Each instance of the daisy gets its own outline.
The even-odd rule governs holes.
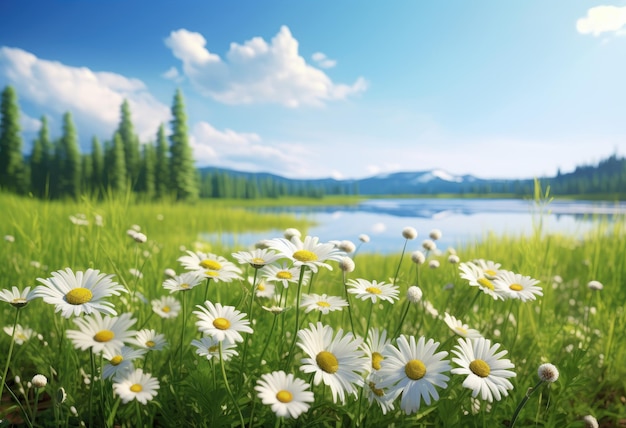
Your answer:
[[[332,311],[339,311],[344,307],[348,306],[348,302],[340,297],[314,294],[309,295],[305,294],[302,297],[301,308],[305,308],[305,313],[309,313],[315,309],[323,314],[327,314]]]
[[[472,390],[472,397],[476,398],[480,392],[482,400],[493,402],[494,398],[498,401],[504,396],[508,396],[508,390],[514,389],[508,378],[517,376],[515,372],[508,370],[515,367],[509,359],[501,359],[508,351],[501,351],[496,353],[500,345],[496,344],[492,345],[490,340],[482,338],[474,339],[464,338],[466,339],[458,339],[458,343],[452,351],[458,357],[451,360],[460,367],[450,370],[454,374],[467,375],[463,383],[464,387]]]
[[[362,342],[361,338],[355,338],[350,332],[343,336],[343,330],[339,329],[334,339],[332,327],[324,326],[319,321],[316,325],[310,324],[308,329],[298,331],[298,345],[308,357],[302,359],[300,370],[306,373],[314,373],[314,384],[319,385],[322,381],[329,386],[335,403],[339,400],[344,404],[346,394],[352,394],[357,397],[357,386],[363,385],[362,372],[366,371],[369,363],[360,347]]]
[[[475,264],[471,262],[459,263],[459,269],[463,272],[459,276],[469,281],[469,286],[477,286],[485,293],[491,296],[495,300],[503,300],[509,295],[501,288],[496,286],[493,280],[488,278],[483,270]]]
[[[501,270],[501,264],[490,260],[478,259],[473,262],[482,270],[482,271],[486,278],[493,280],[493,279],[497,278]]]
[[[183,256],[177,259],[187,270],[198,271],[202,272],[206,278],[210,278],[217,282],[221,281],[225,282],[229,282],[236,279],[242,279],[240,275],[242,273],[241,269],[224,257],[209,253],[187,251],[188,256]]]
[[[444,321],[453,332],[458,335],[467,338],[473,339],[477,338],[482,337],[479,331],[470,328],[460,320],[457,319],[446,312],[444,314]]]
[[[541,281],[525,276],[508,271],[500,271],[499,276],[494,281],[494,285],[498,288],[503,290],[509,298],[515,299],[519,299],[523,302],[530,300],[536,300],[536,296],[543,296],[542,288],[536,285]]]
[[[120,292],[127,292],[125,287],[111,280],[113,275],[106,275],[98,270],[88,269],[84,272],[80,271],[74,273],[69,267],[62,271],[52,272],[52,277],[47,279],[38,278],[37,280],[45,285],[35,287],[34,296],[43,298],[46,303],[55,304],[55,312],[61,312],[65,318],[69,318],[73,315],[77,316],[83,313],[88,314],[99,312],[111,315],[118,314],[113,308],[113,303],[103,300],[112,295],[120,295]]]
[[[282,283],[284,288],[288,288],[289,284],[292,283],[297,284],[299,279],[300,273],[300,268],[298,267],[288,268],[285,266],[266,265],[262,270],[262,277],[267,281],[271,282]],[[306,285],[306,275],[303,281],[303,285]]]
[[[171,296],[163,296],[159,299],[155,299],[151,301],[152,308],[155,313],[159,316],[164,319],[173,318],[177,317],[181,309],[181,305],[178,300]]]
[[[195,271],[191,271],[167,279],[162,284],[163,288],[170,290],[170,294],[171,294],[177,291],[187,291],[193,288],[199,284],[204,281],[204,276],[202,276],[200,272]]]
[[[269,244],[271,248],[275,250],[283,257],[290,258],[293,262],[295,267],[306,266],[310,268],[312,272],[317,272],[319,267],[323,267],[327,269],[332,270],[331,266],[325,262],[330,260],[339,261],[342,256],[346,256],[344,252],[338,249],[331,243],[319,243],[319,237],[306,236],[303,243],[298,237],[294,237],[290,240],[282,238],[272,239]]]
[[[141,358],[145,355],[146,351],[145,349],[136,350],[124,345],[119,351],[107,349],[103,351],[103,358],[109,362],[103,366],[102,377],[105,379],[116,377],[130,371],[134,370],[133,360]]]
[[[349,287],[347,291],[352,294],[354,294],[359,298],[363,300],[371,299],[372,303],[376,303],[379,299],[388,301],[392,303],[399,298],[399,287],[392,284],[387,284],[383,282],[377,283],[377,280],[370,281],[363,279],[359,279],[355,280],[351,279],[348,282]]]
[[[250,252],[246,251],[236,252],[231,255],[241,264],[248,264],[255,269],[259,269],[268,264],[270,264],[281,258],[282,256],[277,254],[273,251],[268,249],[256,249]]]
[[[314,400],[314,396],[313,392],[309,391],[310,385],[300,379],[295,378],[293,374],[287,374],[283,371],[277,371],[262,375],[254,389],[258,392],[258,396],[264,405],[270,405],[272,410],[278,417],[297,418],[301,414],[307,411]]]
[[[394,402],[398,395],[392,395],[385,389],[379,387],[380,382],[382,379],[376,372],[372,372],[368,377],[365,383],[366,385],[365,390],[367,394],[368,401],[371,405],[375,401],[380,407],[384,415],[389,411],[394,409]]]
[[[442,373],[450,370],[450,365],[448,361],[443,359],[449,354],[445,351],[436,353],[439,343],[430,338],[427,342],[424,337],[420,337],[416,343],[414,336],[409,336],[401,335],[397,340],[397,347],[392,345],[387,346],[383,354],[385,358],[378,373],[383,380],[377,386],[381,388],[389,388],[389,393],[393,396],[402,395],[400,407],[408,415],[419,411],[422,398],[427,406],[431,404],[431,398],[435,401],[440,398],[435,387],[446,388],[449,377]]]
[[[94,312],[92,315],[74,319],[74,323],[78,326],[80,330],[66,330],[67,337],[72,340],[75,347],[82,350],[92,349],[95,354],[105,350],[113,352],[119,352],[124,344],[132,340],[136,333],[134,330],[129,330],[136,320],[131,318],[131,314],[125,313],[117,317],[103,316],[98,312]]]
[[[219,341],[225,340],[226,338],[233,342],[243,342],[243,338],[240,333],[251,333],[254,331],[249,327],[250,322],[244,319],[247,315],[238,311],[232,306],[223,306],[219,303],[214,304],[208,300],[204,302],[204,306],[196,305],[199,310],[192,312],[200,318],[196,323],[200,332],[214,337]]]
[[[275,285],[262,279],[256,281],[257,283],[255,289],[255,293],[256,297],[261,298],[270,298],[274,297],[275,293]],[[248,281],[252,286],[254,283],[254,277],[248,277]]]
[[[369,330],[367,340],[363,343],[362,348],[369,359],[371,363],[371,368],[375,371],[380,370],[383,359],[383,351],[386,346],[390,344],[390,339],[387,338],[387,332],[385,329],[381,330],[373,328]]]
[[[6,334],[13,337],[14,342],[18,345],[22,345],[26,341],[38,334],[33,330],[27,327],[23,327],[23,326],[19,324],[15,324],[15,326],[5,326],[3,329]]]
[[[160,387],[158,379],[154,378],[149,373],[144,374],[142,369],[138,368],[123,375],[118,378],[113,385],[114,394],[119,396],[124,404],[129,402],[135,400],[145,405],[157,395],[157,391]]]
[[[13,286],[11,290],[6,289],[0,291],[0,301],[4,301],[8,303],[17,308],[23,307],[27,305],[29,301],[36,297],[34,290],[31,292],[31,287],[27,287],[22,291],[19,290],[18,287]]]
[[[205,357],[209,360],[213,358],[220,359],[220,342],[222,347],[222,355],[223,361],[228,361],[234,356],[238,355],[238,352],[235,350],[236,344],[228,339],[223,340],[221,342],[215,338],[210,336],[206,336],[198,340],[193,340],[190,344],[196,348],[196,354]]]
[[[136,345],[140,348],[147,350],[155,350],[153,351],[162,350],[167,344],[164,334],[157,334],[155,330],[151,329],[143,329],[136,332],[135,338],[131,339],[129,342]]]

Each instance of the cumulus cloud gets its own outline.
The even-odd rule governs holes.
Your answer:
[[[40,130],[41,126],[41,120],[33,118],[29,116],[23,112],[20,112],[20,130],[27,132],[36,132]]]
[[[172,67],[169,69],[160,76],[164,77],[166,79],[171,80],[176,82],[180,82],[185,79],[184,78],[179,72],[177,68],[176,67]]]
[[[626,28],[626,6],[623,7],[602,5],[591,8],[587,11],[587,15],[583,18],[578,19],[576,26],[578,32],[582,34],[592,34],[598,36],[603,33],[608,32],[623,34]]]
[[[211,165],[247,171],[272,171],[281,175],[289,176],[300,175],[303,169],[307,168],[305,161],[310,154],[305,147],[297,144],[282,144],[272,145],[265,143],[257,133],[239,133],[229,129],[221,131],[206,122],[202,121],[195,124],[192,130],[190,140],[197,164],[201,166]]]
[[[65,65],[59,62],[40,59],[31,53],[18,48],[0,47],[0,80],[5,80],[15,87],[20,97],[42,108],[44,113],[61,114],[70,111],[80,131],[108,138],[118,126],[120,118],[120,107],[124,99],[128,100],[135,130],[143,140],[154,137],[160,123],[167,121],[170,116],[169,108],[157,100],[147,89],[142,81],[110,72],[96,72],[84,67],[74,67]],[[82,135],[86,141],[91,135]]]
[[[220,102],[228,104],[274,103],[292,107],[307,105],[319,106],[329,101],[342,100],[367,89],[367,82],[361,76],[351,85],[334,83],[323,71],[307,63],[298,51],[298,42],[292,35],[288,27],[283,26],[268,44],[262,37],[255,37],[241,44],[232,43],[224,59],[206,49],[206,39],[199,33],[181,29],[172,32],[165,42],[175,57],[181,60],[184,75],[188,77],[199,92]],[[327,59],[324,54],[323,60],[328,67],[334,61]]]
[[[336,66],[337,62],[336,60],[329,59],[325,54],[320,52],[317,52],[312,55],[313,62],[314,60],[318,66],[322,68],[331,68]]]

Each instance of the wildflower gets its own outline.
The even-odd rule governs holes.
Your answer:
[[[170,294],[179,291],[188,291],[204,281],[204,278],[200,272],[194,271],[186,272],[173,278],[166,279],[162,284],[163,288],[170,290]]]
[[[74,273],[69,267],[62,271],[52,272],[52,277],[47,279],[37,278],[43,285],[37,286],[34,291],[35,297],[42,297],[45,302],[55,305],[55,312],[61,312],[63,317],[69,318],[73,315],[77,316],[83,313],[88,314],[99,312],[112,315],[118,314],[113,308],[113,303],[103,300],[113,295],[118,295],[122,292],[127,292],[125,287],[111,280],[113,275],[106,275],[98,270],[88,269],[84,272],[78,271]]]
[[[4,332],[10,336],[14,336],[13,337],[14,342],[18,345],[22,345],[26,341],[37,335],[33,330],[27,327],[24,327],[19,324],[15,324],[15,327],[7,326],[3,327]]]
[[[67,398],[67,394],[64,388],[62,387],[60,387],[57,391],[56,396],[56,400],[57,404],[60,404],[65,402]]]
[[[279,305],[274,305],[269,307],[267,306],[262,306],[262,309],[266,310],[266,311],[271,313],[275,315],[277,315],[281,314],[287,310],[287,308],[278,306]]]
[[[429,236],[431,239],[436,241],[437,240],[441,239],[442,235],[442,234],[441,230],[437,229],[433,229],[429,234]]]
[[[162,350],[167,344],[164,334],[157,334],[155,330],[151,329],[143,329],[136,332],[135,338],[131,339],[129,342],[136,345],[140,348],[148,350]]]
[[[541,381],[551,383],[555,382],[559,377],[559,372],[556,366],[550,363],[546,363],[540,365],[538,369],[538,376]]]
[[[496,288],[503,290],[508,297],[520,299],[524,302],[531,300],[536,300],[536,296],[543,296],[542,288],[535,285],[539,283],[539,281],[531,278],[531,277],[507,271],[501,271],[493,283]]]
[[[277,254],[273,251],[268,249],[256,249],[250,252],[246,251],[236,252],[231,255],[241,264],[248,264],[255,269],[259,269],[266,265],[274,262],[280,258],[281,256]]]
[[[220,359],[220,342],[222,347],[221,352],[223,361],[228,361],[234,356],[238,355],[238,352],[235,350],[236,344],[227,338],[221,341],[218,340],[214,337],[206,336],[198,340],[193,340],[190,344],[196,348],[196,354],[204,357],[208,360],[215,358]]]
[[[411,260],[416,264],[420,265],[424,263],[426,258],[425,257],[425,256],[421,251],[417,250],[411,254]]]
[[[422,297],[423,294],[421,289],[417,286],[410,286],[407,290],[407,300],[411,303],[415,303],[419,302]]]
[[[140,232],[136,232],[132,237],[136,242],[141,243],[145,243],[147,240],[147,236],[144,234]]]
[[[222,306],[219,302],[214,305],[211,301],[206,301],[203,306],[197,305],[198,311],[192,312],[197,315],[199,319],[196,323],[200,332],[215,337],[218,341],[222,341],[226,338],[233,342],[243,342],[243,338],[240,333],[251,333],[254,331],[249,327],[250,322],[244,319],[246,314],[239,311],[232,306]]]
[[[475,266],[476,264],[482,272],[485,277],[492,280],[499,276],[501,264],[490,260],[478,259],[474,261]]]
[[[270,247],[279,252],[282,256],[291,259],[295,267],[306,266],[313,272],[317,272],[318,268],[323,267],[332,271],[332,267],[325,261],[338,261],[346,254],[336,248],[330,243],[319,243],[319,237],[306,236],[304,242],[295,237],[290,240],[279,238],[270,241]]]
[[[583,417],[583,421],[585,422],[585,427],[588,428],[599,428],[599,425],[597,420],[594,416],[590,415],[587,415]]]
[[[321,382],[330,387],[335,404],[339,399],[344,404],[346,394],[352,394],[356,398],[358,394],[357,386],[363,385],[362,372],[366,370],[369,362],[360,348],[362,340],[354,337],[351,333],[343,334],[343,330],[339,329],[333,339],[333,329],[328,326],[323,326],[319,321],[316,325],[310,324],[308,329],[303,329],[298,332],[298,345],[306,355],[302,360],[300,370],[306,373],[314,373],[314,384],[318,386]]]
[[[373,328],[369,330],[367,340],[363,343],[362,348],[369,359],[371,363],[371,369],[377,371],[381,369],[381,364],[384,358],[383,353],[385,347],[390,344],[390,339],[387,338],[387,332],[385,329],[381,330]]]
[[[444,314],[444,321],[453,332],[458,335],[467,338],[473,339],[478,338],[483,336],[477,330],[469,328],[468,325],[457,319],[446,312]]]
[[[297,418],[301,414],[307,411],[314,400],[313,392],[309,391],[310,385],[300,379],[294,377],[293,374],[287,374],[282,371],[277,371],[262,375],[254,389],[256,390],[263,404],[270,405],[272,410],[278,417]]]
[[[463,383],[464,387],[472,390],[472,397],[476,398],[480,392],[482,400],[493,402],[494,398],[498,401],[504,396],[508,396],[508,390],[512,390],[513,386],[508,378],[517,376],[515,372],[508,370],[516,367],[507,359],[501,359],[508,351],[497,352],[499,344],[492,345],[490,340],[482,338],[474,339],[464,338],[466,339],[458,339],[458,343],[452,351],[457,357],[451,360],[461,367],[450,370],[454,374],[467,375]]]
[[[378,283],[376,280],[370,281],[363,279],[359,279],[355,280],[351,279],[348,282],[349,287],[347,291],[352,294],[354,294],[359,298],[363,300],[371,299],[372,303],[376,303],[379,299],[388,301],[392,303],[394,300],[398,300],[399,288],[393,284],[387,284],[383,282]]]
[[[603,288],[603,284],[600,282],[596,280],[589,281],[587,285],[589,289],[594,290],[602,290]]]
[[[179,313],[181,309],[181,305],[178,300],[171,296],[163,296],[159,299],[153,299],[151,303],[153,311],[159,316],[164,319],[175,318]]]
[[[367,378],[365,383],[368,388],[365,388],[369,404],[375,401],[379,406],[384,415],[389,411],[394,409],[394,402],[398,395],[392,395],[384,388],[379,387],[380,382],[382,379],[377,373],[373,372]]]
[[[355,264],[352,258],[345,256],[340,259],[339,264],[340,269],[344,272],[348,273],[353,272],[355,268]]]
[[[429,263],[429,267],[432,269],[436,269],[440,267],[440,262],[437,260],[431,260]]]
[[[22,292],[16,287],[14,285],[10,291],[6,289],[0,291],[0,301],[4,301],[8,303],[17,308],[23,307],[27,305],[29,301],[36,297],[35,290],[31,291],[31,287],[26,287]]]
[[[256,285],[256,296],[260,298],[272,298],[275,294],[275,285],[271,283],[265,282],[262,278]],[[249,283],[250,281],[252,284],[253,278],[249,278]]]
[[[457,264],[460,262],[460,258],[455,254],[450,254],[448,258],[448,262],[451,264]]]
[[[36,374],[32,379],[32,383],[34,387],[39,388],[44,388],[47,384],[48,380],[47,379],[44,375],[40,374]]]
[[[430,301],[424,300],[423,303],[424,308],[426,312],[430,314],[433,318],[435,318],[439,317],[439,313],[437,309],[434,307]]]
[[[147,351],[144,349],[140,349],[136,350],[127,346],[123,346],[118,350],[105,349],[103,352],[103,358],[109,362],[103,366],[102,377],[106,379],[117,377],[127,372],[134,370],[133,360],[135,360],[143,357]]]
[[[348,306],[348,302],[340,297],[314,294],[303,294],[300,307],[305,308],[305,313],[309,313],[315,309],[323,314],[327,314],[332,311],[336,311],[340,310],[344,307]]]
[[[79,330],[66,330],[67,337],[71,339],[74,345],[77,349],[86,350],[91,348],[94,353],[98,353],[105,350],[113,352],[119,352],[124,344],[130,341],[137,333],[129,328],[137,321],[131,318],[131,314],[125,313],[118,317],[102,316],[99,312],[95,312],[89,316],[74,319],[74,323],[79,327]]]
[[[427,251],[434,251],[437,247],[436,248],[436,244],[433,240],[429,239],[427,239],[422,242],[422,247]]]
[[[469,286],[476,286],[495,300],[504,300],[508,295],[502,288],[496,287],[496,284],[490,279],[486,275],[485,271],[472,262],[460,263],[459,268],[462,272],[460,276],[469,281]]]
[[[426,405],[430,405],[431,399],[435,401],[439,399],[439,395],[435,387],[446,388],[449,377],[443,373],[450,370],[450,365],[448,361],[443,359],[449,354],[445,351],[436,352],[439,344],[432,339],[427,340],[421,336],[416,343],[414,336],[401,335],[397,340],[397,347],[392,345],[386,347],[383,354],[385,359],[381,369],[378,373],[383,380],[377,386],[383,388],[388,387],[392,396],[402,395],[400,407],[408,415],[419,411],[422,398]]]
[[[183,256],[177,259],[188,270],[203,272],[204,276],[218,282],[220,281],[229,282],[242,279],[240,275],[243,272],[237,266],[223,257],[214,254],[208,253],[187,251],[188,256]]]
[[[359,241],[361,241],[363,243],[369,243],[370,241],[370,237],[366,234],[360,234],[358,237]]]
[[[283,235],[285,239],[290,240],[295,237],[299,238],[301,237],[301,233],[298,229],[292,228],[288,228],[284,231]]]
[[[351,241],[347,240],[342,240],[337,247],[342,251],[349,254],[355,252],[356,248],[355,244]]]
[[[139,270],[134,268],[130,268],[129,271],[130,274],[140,279],[143,278],[143,273]]]
[[[129,402],[135,400],[145,405],[157,395],[157,391],[160,387],[158,379],[155,378],[149,373],[144,374],[142,369],[138,368],[125,374],[116,380],[113,386],[114,394],[119,396],[124,404]]]
[[[416,238],[418,234],[415,228],[411,227],[405,227],[402,231],[402,235],[405,239],[410,240],[412,240]]]
[[[288,268],[284,265],[280,267],[271,265],[266,265],[262,270],[262,275],[265,280],[273,282],[278,282],[282,283],[283,287],[288,289],[289,283],[295,283],[296,285],[299,279],[300,271],[300,267]]]
[[[173,278],[176,276],[176,272],[172,269],[170,268],[166,268],[164,271],[164,276],[168,278]]]
[[[5,235],[4,238],[5,241],[10,243],[14,243],[15,241],[15,237],[12,235]]]
[[[86,219],[86,215],[81,213],[79,213],[74,216],[75,215],[70,215],[69,218],[72,223],[79,226],[88,226],[90,222]]]

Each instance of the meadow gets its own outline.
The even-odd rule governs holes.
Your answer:
[[[3,375],[0,426],[188,427],[251,426],[358,426],[435,427],[536,426],[545,427],[626,426],[626,228],[623,219],[608,223],[598,221],[593,233],[583,236],[545,235],[541,228],[541,215],[547,195],[536,195],[538,209],[533,236],[491,236],[461,249],[436,248],[438,231],[398,229],[398,252],[390,255],[358,252],[368,237],[351,242],[319,243],[307,236],[307,223],[285,215],[252,213],[235,201],[202,201],[192,205],[167,202],[143,203],[113,196],[103,201],[47,202],[0,193],[0,258],[3,262],[0,289],[0,369]],[[266,236],[272,249],[226,248],[198,240],[200,232],[285,230],[287,236]],[[108,276],[99,290],[79,280],[90,268]],[[65,281],[67,289],[53,300],[51,289]]]

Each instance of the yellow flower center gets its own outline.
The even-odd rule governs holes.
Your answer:
[[[142,385],[138,384],[134,384],[130,386],[130,391],[135,392],[133,393],[138,393],[142,391],[143,389]]]
[[[318,353],[316,357],[316,362],[319,367],[324,371],[328,373],[333,374],[338,370],[339,366],[337,358],[330,352],[326,351],[321,351],[323,352]]]
[[[216,318],[213,322],[214,327],[221,330],[227,330],[230,326],[231,325],[230,321],[224,318],[218,317],[220,318]]]
[[[261,258],[253,258],[250,263],[254,266],[257,265],[263,265],[265,264],[265,260]]]
[[[219,345],[213,345],[208,348],[208,352],[210,353],[214,353],[219,352]]]
[[[467,335],[468,331],[464,328],[460,326],[456,326],[454,329],[457,333],[463,336]]]
[[[190,287],[191,286],[187,283],[182,283],[184,284],[180,284],[180,288],[185,289],[189,289]]]
[[[114,332],[110,330],[101,330],[96,333],[93,338],[96,342],[100,342],[101,343],[111,341],[115,336]]]
[[[172,310],[171,309],[169,306],[166,306],[162,307],[162,312],[167,313],[168,313]]]
[[[490,367],[485,361],[478,359],[472,361],[469,365],[470,370],[475,374],[478,376],[483,378],[488,376],[490,373]]]
[[[513,291],[521,291],[523,290],[523,286],[519,284],[515,283],[513,284],[512,284],[508,287]]]
[[[384,396],[384,392],[383,389],[376,388],[376,386],[374,382],[369,382],[369,386],[371,390],[376,396],[380,397]]]
[[[89,289],[80,287],[71,290],[65,295],[65,299],[69,304],[76,305],[80,305],[88,302],[92,299],[93,295]]]
[[[222,267],[220,263],[214,260],[204,259],[206,260],[203,260],[199,263],[202,268],[209,270],[220,270]]]
[[[292,401],[293,397],[292,393],[286,390],[281,390],[277,392],[276,396],[277,400],[283,403],[288,403]]]
[[[262,283],[260,283],[257,287],[258,291],[265,291],[266,289],[265,285]]]
[[[381,362],[385,359],[384,358],[381,354],[377,352],[373,352],[372,355],[372,368],[374,368],[376,370],[380,370],[381,366]]]
[[[145,345],[150,348],[154,347],[157,344],[154,341],[150,340],[146,342]]]
[[[293,275],[288,271],[281,271],[276,274],[276,276],[277,278],[282,279],[292,279],[293,277]]]
[[[495,290],[495,288],[491,281],[485,278],[479,278],[477,281],[479,284],[491,290]]]
[[[120,364],[123,360],[123,358],[121,355],[117,355],[112,358],[111,357],[110,363],[111,365],[116,366]]]
[[[497,272],[493,270],[489,269],[485,269],[484,272],[485,276],[486,276],[491,279],[495,279],[497,275]]]
[[[207,270],[206,272],[205,270],[205,275],[212,277],[216,277],[219,276],[219,272],[218,272],[214,270]]]
[[[380,289],[376,287],[368,287],[364,290],[367,292],[371,294],[377,294],[375,295],[381,294],[381,289]]]
[[[316,254],[308,250],[299,250],[293,253],[293,258],[301,262],[309,262],[316,261],[318,258]]]
[[[24,298],[21,297],[13,299],[10,303],[11,305],[17,308],[21,308],[27,305],[28,301]]]
[[[331,306],[328,302],[324,301],[321,301],[317,302],[317,305],[321,307],[329,307]]]
[[[426,373],[426,368],[424,364],[421,360],[413,359],[408,362],[405,366],[405,373],[407,377],[413,380],[418,380],[424,377]]]

